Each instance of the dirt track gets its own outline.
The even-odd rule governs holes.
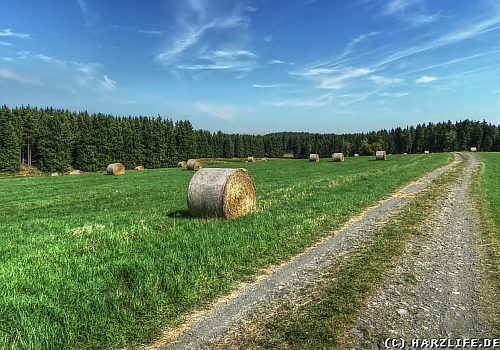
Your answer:
[[[320,270],[331,262],[330,257],[335,254],[339,255],[367,240],[376,228],[382,225],[416,194],[428,186],[431,181],[459,162],[460,157],[455,154],[455,162],[431,172],[419,180],[411,184],[388,199],[365,211],[363,215],[350,221],[344,228],[334,233],[316,246],[297,256],[290,261],[270,270],[270,272],[253,283],[242,287],[230,297],[221,300],[210,310],[196,315],[182,328],[167,333],[157,342],[141,349],[196,349],[204,347],[209,342],[222,336],[258,309],[266,306],[269,302],[278,300],[294,290],[314,279]]]
[[[385,337],[404,338],[410,345],[413,338],[492,338],[493,332],[482,314],[481,301],[480,257],[478,252],[479,240],[476,233],[474,212],[470,200],[470,190],[471,178],[478,165],[477,160],[472,154],[468,154],[468,165],[443,199],[435,205],[436,211],[421,227],[422,235],[417,236],[407,247],[406,251],[400,258],[396,268],[390,271],[378,289],[367,302],[364,308],[358,316],[356,326],[350,330],[350,344],[345,344],[346,349],[377,349],[382,348]]]

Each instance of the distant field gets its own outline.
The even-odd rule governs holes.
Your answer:
[[[388,161],[376,161],[371,157],[348,158],[345,163],[334,163],[324,159],[319,163],[311,163],[305,160],[281,160],[252,163],[231,163],[216,166],[245,167],[250,171],[256,183],[258,198],[258,211],[234,221],[190,218],[187,214],[186,194],[189,181],[194,173],[181,169],[163,169],[132,172],[116,177],[99,174],[75,176],[0,179],[0,348],[41,349],[60,349],[67,348],[90,349],[117,348],[150,340],[162,328],[179,320],[180,316],[230,290],[239,282],[249,278],[261,269],[298,253],[350,218],[403,185],[450,161],[450,154],[389,156]]]

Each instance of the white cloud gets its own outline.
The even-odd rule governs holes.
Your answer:
[[[333,93],[328,93],[322,95],[318,97],[307,98],[301,99],[292,99],[276,101],[269,101],[263,102],[268,105],[275,107],[320,107],[325,106],[331,103],[335,98]]]
[[[438,77],[424,75],[419,78],[415,80],[415,83],[419,84],[423,84],[432,82],[438,79],[436,78]]]
[[[268,61],[268,64],[286,64],[286,62],[279,60],[272,60]]]
[[[390,0],[385,2],[385,6],[383,10],[383,14],[388,15],[393,15],[402,13],[412,8],[422,4],[424,0]]]
[[[14,45],[8,42],[0,41],[0,46],[4,46],[13,47]]]
[[[344,107],[355,103],[364,101],[368,99],[370,97],[378,93],[379,90],[373,90],[375,91],[371,91],[362,93],[353,93],[341,95],[340,98],[344,99],[346,98],[349,100],[339,102],[339,106]]]
[[[378,75],[373,75],[369,77],[369,79],[377,84],[382,85],[391,85],[400,84],[404,82],[404,79],[400,78],[391,78]]]
[[[249,109],[231,105],[226,105],[211,103],[199,102],[195,104],[196,111],[202,113],[230,122],[235,121],[236,119],[245,115],[249,112]]]
[[[341,89],[344,85],[345,81],[355,78],[363,77],[370,74],[374,72],[371,68],[348,68],[343,72],[339,75],[335,76],[329,76],[321,78],[320,86],[321,88],[334,89]]]
[[[362,34],[353,39],[347,44],[340,57],[342,58],[348,56],[353,50],[356,45],[365,40],[369,38],[380,34],[380,32],[371,32],[366,34]]]
[[[8,69],[2,68],[0,68],[0,78],[1,78],[14,81],[25,84],[38,85],[40,84],[40,82],[34,79],[32,79],[14,71]]]
[[[11,31],[11,29],[7,28],[6,29],[0,30],[0,37],[5,37],[24,38],[29,38],[30,36],[30,34],[24,33],[16,33]]]
[[[222,70],[242,72],[247,72],[252,70],[255,68],[257,61],[257,55],[247,50],[228,51],[220,50],[203,53],[199,58],[205,63],[180,64],[176,66],[177,69],[182,70]]]
[[[384,97],[390,97],[399,98],[404,97],[410,95],[408,92],[399,92],[395,93],[383,92],[385,93],[380,93],[379,96]]]
[[[465,40],[473,38],[485,33],[499,29],[500,29],[500,16],[495,16],[481,21],[475,22],[467,26],[462,26],[460,29],[446,33],[435,39],[422,44],[418,45],[402,50],[396,52],[377,63],[376,66],[381,66],[428,51],[452,44],[458,43]]]
[[[114,90],[116,87],[116,81],[111,79],[106,75],[103,75],[103,77],[101,81],[101,86],[106,90]]]
[[[439,14],[430,14],[426,11],[425,0],[389,0],[384,3],[385,5],[382,10],[382,15],[387,16],[396,16],[401,23],[408,24],[413,27],[415,27],[433,22],[437,20],[441,17]]]
[[[267,35],[269,36],[266,36],[263,38],[264,42],[271,42],[273,39],[272,35]]]
[[[256,84],[252,84],[252,87],[257,88],[276,88],[283,87],[286,85],[282,84],[274,84],[266,85]]]
[[[142,30],[140,29],[136,31],[139,33],[150,35],[157,36],[161,36],[164,34],[160,31],[152,30]]]
[[[172,43],[168,49],[160,53],[156,56],[155,61],[167,64],[172,63],[176,58],[187,50],[199,44],[204,34],[211,30],[223,30],[239,28],[243,28],[247,26],[249,20],[244,11],[250,11],[252,8],[236,9],[229,13],[206,15],[210,10],[205,2],[197,1],[190,1],[188,7],[180,14],[179,23],[182,30],[174,36]]]
[[[2,60],[6,62],[13,62],[14,60],[14,59],[10,57],[4,57],[6,56],[2,57]]]

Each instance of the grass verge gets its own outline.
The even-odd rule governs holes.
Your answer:
[[[445,189],[451,185],[465,165],[462,163],[434,181],[428,189],[414,198],[384,226],[376,232],[370,241],[362,244],[351,253],[341,258],[340,264],[335,263],[321,278],[312,295],[310,287],[302,291],[298,299],[279,308],[275,314],[258,325],[248,328],[254,330],[240,338],[223,343],[222,348],[275,349],[320,349],[341,347],[344,332],[352,327],[357,313],[367,296],[379,286],[385,272],[389,269],[404,250],[410,238],[419,234],[418,227],[433,212],[435,200],[446,193]],[[410,280],[415,276],[406,276]]]
[[[500,310],[498,307],[498,300],[500,300],[500,153],[479,153],[478,155],[481,162],[481,166],[478,172],[478,181],[475,181],[472,186],[472,192],[479,216],[479,228],[483,244],[481,244],[481,251],[486,259],[486,267],[485,271],[487,278],[486,288],[488,292],[486,296],[486,305],[496,305],[496,307],[487,307],[487,315],[490,321],[496,329],[496,336],[500,338]]]

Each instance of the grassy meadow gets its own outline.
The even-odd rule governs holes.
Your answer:
[[[217,164],[216,167],[246,167],[253,175],[257,190],[257,211],[238,220],[200,219],[188,217],[186,200],[187,187],[193,172],[180,169],[161,169],[138,172],[129,171],[124,176],[108,176],[103,173],[73,176],[0,179],[0,348],[31,349],[109,349],[130,346],[151,340],[161,329],[177,322],[188,312],[209,302],[270,265],[284,260],[316,242],[332,229],[340,227],[348,219],[405,184],[450,161],[451,154],[391,155],[387,161],[375,161],[373,157],[348,158],[345,163],[334,163],[324,158],[320,163],[311,163],[306,160],[279,160],[266,162]]]

